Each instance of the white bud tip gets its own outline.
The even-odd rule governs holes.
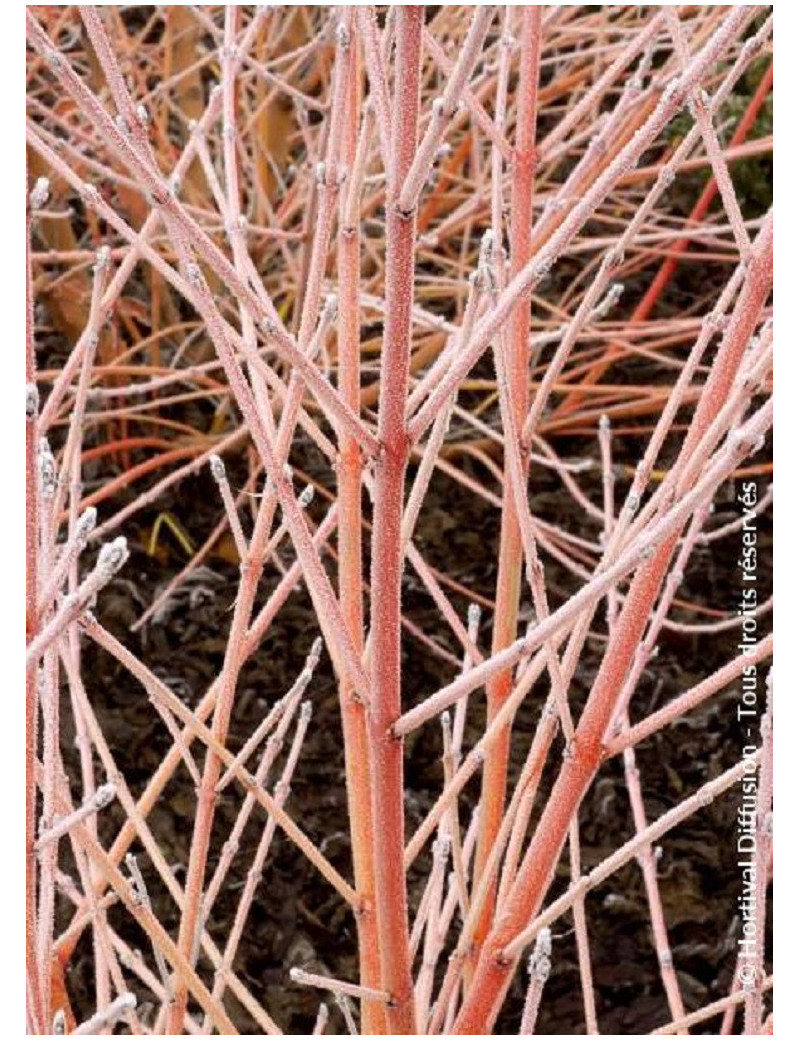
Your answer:
[[[116,795],[116,789],[114,784],[109,782],[104,784],[97,789],[95,796],[95,803],[98,808],[103,808],[110,804],[114,799]]]
[[[50,195],[50,183],[48,178],[44,177],[39,177],[30,194],[30,201],[32,209],[40,209],[46,205]]]
[[[543,954],[550,957],[552,949],[552,937],[550,928],[545,927],[538,933],[535,948],[537,953]]]
[[[223,481],[226,476],[226,472],[225,465],[220,456],[216,454],[212,454],[209,458],[209,464],[213,478],[218,482]]]
[[[102,246],[97,250],[95,269],[97,271],[102,271],[110,264],[111,252],[109,246]]]
[[[303,490],[298,499],[298,503],[301,508],[307,508],[310,504],[314,497],[314,486],[309,484]]]
[[[76,533],[79,539],[85,539],[95,529],[97,518],[97,511],[95,507],[89,506],[79,517],[76,524]]]
[[[37,386],[31,382],[26,385],[26,419],[31,420],[37,416],[39,409],[39,395]]]
[[[127,544],[127,540],[123,535],[109,543],[103,544],[98,557],[97,569],[107,573],[109,577],[116,573],[123,566],[129,555]]]
[[[435,859],[443,860],[446,859],[449,854],[449,841],[447,837],[435,840],[432,844],[432,854]]]
[[[55,461],[47,439],[43,438],[39,441],[38,458],[38,465],[43,492],[49,494],[55,490],[56,480],[56,472]]]

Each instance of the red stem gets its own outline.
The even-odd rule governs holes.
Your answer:
[[[522,269],[530,256],[536,155],[535,148],[538,86],[541,43],[541,6],[528,5],[523,12],[522,47],[515,146],[512,161],[510,256],[512,278]],[[500,547],[492,648],[493,654],[505,649],[517,636],[523,546],[509,470],[510,462],[506,458],[505,465]],[[477,888],[501,824],[505,803],[510,734],[510,723],[498,737],[484,766],[481,799],[482,813],[476,855],[474,883]],[[517,430],[522,428],[529,406],[530,366],[529,330],[530,326],[530,293],[522,293],[511,314],[509,334],[504,345],[513,421]],[[509,668],[487,684],[488,724],[495,718],[510,694],[514,674]],[[476,947],[480,947],[489,931],[494,911],[496,880],[491,884],[476,930]],[[524,451],[523,476],[527,478],[529,452]]]
[[[387,204],[386,317],[382,350],[378,431],[382,449],[376,467],[372,541],[370,682],[372,699],[369,723],[373,784],[374,850],[377,916],[383,989],[392,995],[386,1014],[389,1033],[416,1034],[414,994],[411,972],[406,888],[404,870],[403,745],[389,730],[401,713],[401,582],[403,559],[402,521],[408,448],[405,425],[413,297],[416,212],[401,212],[396,205],[397,195],[415,156],[419,110],[421,41],[424,9],[420,6],[397,7],[397,48],[393,120]]]
[[[379,990],[381,982],[375,899],[375,871],[373,857],[374,825],[373,826],[366,708],[344,675],[339,684],[345,754],[347,793],[355,886],[362,904],[357,918],[360,985]],[[361,242],[357,214],[349,214],[348,200],[351,192],[360,200],[359,172],[355,169],[361,90],[357,47],[352,37],[355,13],[343,8],[348,39],[346,110],[343,126],[341,162],[348,171],[347,198],[343,199],[337,245],[340,290],[339,295],[338,364],[340,394],[357,415],[360,408],[360,320],[359,299]],[[362,457],[357,439],[344,429],[339,440],[338,500],[340,513],[338,533],[340,599],[343,617],[357,653],[363,653],[364,631],[362,588]],[[367,1036],[386,1033],[383,1004],[362,999],[361,1028]]]
[[[677,269],[682,256],[691,245],[692,239],[687,237],[678,240],[663,261],[650,285],[631,316],[630,323],[644,322],[648,318]],[[741,144],[754,124],[767,96],[772,88],[773,78],[773,63],[764,74],[729,143],[728,148]],[[713,172],[685,223],[692,228],[701,223],[719,191]],[[625,353],[625,347],[612,343],[603,357],[589,371],[582,380],[582,387],[596,384],[617,357]],[[584,400],[583,394],[579,392],[567,396],[558,412],[569,413]]]
[[[680,531],[665,540],[652,559],[640,566],[634,578],[576,732],[570,756],[564,762],[516,880],[498,916],[498,922],[484,945],[474,980],[454,1027],[454,1034],[487,1034],[491,1029],[515,969],[515,961],[504,956],[504,949],[539,911],[553,877],[572,818],[601,762],[603,737],[612,716],[629,668],[680,535]],[[674,469],[678,475],[724,404],[772,284],[772,218],[770,214],[756,240],[743,288],[729,323],[728,329],[707,381]]]

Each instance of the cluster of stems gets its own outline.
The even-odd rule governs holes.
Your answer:
[[[720,135],[719,112],[770,46],[771,15],[761,7],[643,8],[347,6],[311,8],[146,8],[138,31],[114,7],[29,8],[29,161],[34,172],[27,200],[26,501],[26,956],[28,1032],[239,1033],[242,1013],[266,1035],[284,1032],[266,993],[237,964],[275,841],[290,842],[353,916],[358,975],[350,980],[286,965],[285,987],[312,987],[325,994],[313,1032],[416,1035],[492,1034],[514,990],[520,1034],[533,1034],[564,932],[574,937],[586,1034],[600,1032],[592,960],[592,891],[633,861],[642,871],[655,964],[668,1014],[660,1032],[684,1032],[719,1015],[729,1032],[741,1007],[748,1034],[765,1024],[767,896],[771,866],[772,698],[764,695],[760,746],[653,819],[645,803],[636,749],[769,662],[768,602],[753,612],[763,631],[750,647],[656,709],[637,695],[664,631],[711,639],[741,622],[726,606],[689,622],[680,587],[697,549],[739,538],[747,518],[714,527],[712,508],[742,473],[761,474],[772,420],[772,213],[745,220],[730,172],[772,86],[770,66],[729,140]],[[656,865],[673,829],[740,785],[756,769],[757,781],[753,981],[700,1010],[687,1010]],[[102,598],[125,570],[135,520],[188,475],[206,469],[219,493],[219,522],[138,619],[128,640],[103,623]],[[220,672],[190,707],[136,649],[136,639],[198,575],[226,534],[238,568]],[[337,682],[351,865],[343,871],[293,808],[291,786],[314,728],[315,672],[329,667]],[[429,562],[423,523],[441,480],[453,480],[484,501],[500,532],[489,598]],[[134,792],[104,729],[86,646],[133,679],[162,727],[167,749],[156,771]],[[244,670],[298,589],[308,594],[319,634],[289,690],[268,691],[269,711],[243,741],[235,734]],[[634,829],[586,873],[581,856],[581,806],[603,768],[621,762]],[[704,247],[727,275],[684,319],[653,317],[683,256]],[[442,742],[442,787],[413,831],[408,830],[409,736],[425,726]],[[38,292],[50,308],[62,266],[67,285],[85,284],[79,314],[59,317],[69,348],[60,367],[41,369]],[[176,776],[188,777],[195,798],[182,872],[166,859],[155,812]],[[130,356],[114,352],[130,286],[149,291],[154,334]],[[675,178],[701,164],[712,176],[685,225],[664,214]],[[292,173],[258,144],[278,101],[293,106]],[[403,665],[407,639],[450,676],[430,692],[409,688]],[[84,936],[91,936],[94,1009],[78,1014],[69,973]],[[204,59],[180,57],[181,34],[206,46],[218,81],[197,106],[186,90]],[[220,421],[205,438],[164,414],[199,397],[214,400]],[[69,234],[47,248],[61,215],[52,191],[81,205],[91,250]],[[433,603],[450,644],[416,620],[404,601],[410,575]],[[632,359],[663,367],[664,379],[633,392],[608,377]],[[541,480],[559,481],[581,527],[536,506]],[[155,88],[145,73],[151,31],[161,18],[169,64]],[[331,479],[298,478],[304,450],[317,453]],[[564,456],[560,432],[582,435],[590,446],[581,460]],[[97,461],[121,460],[120,474],[89,485]],[[588,698],[576,700],[576,674],[593,669]],[[120,907],[139,930],[139,950],[118,923]],[[638,465],[622,464],[623,437],[635,437]],[[563,858],[570,883],[556,898],[550,889]],[[685,114],[690,125],[677,145],[664,135]],[[521,707],[536,705],[536,726],[520,733]],[[769,509],[772,491],[763,487],[749,519]],[[218,810],[222,796],[237,806],[232,829]],[[180,151],[170,139],[170,120],[186,125]],[[549,580],[556,567],[571,581],[569,595]],[[72,60],[73,29],[91,61]],[[242,836],[258,821],[255,850]],[[718,192],[719,210],[699,232]]]

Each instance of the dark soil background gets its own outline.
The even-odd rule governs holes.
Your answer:
[[[287,971],[293,964],[355,978],[355,929],[350,914],[300,853],[277,833],[236,963],[240,976],[289,1034],[308,1032],[317,1011],[318,995],[288,982]],[[198,702],[221,666],[236,580],[236,568],[216,557],[171,599],[163,616],[134,635],[129,627],[186,559],[164,534],[158,560],[144,548],[155,513],[141,519],[142,543],[133,540],[131,561],[97,605],[100,618],[191,706]],[[660,867],[660,887],[681,988],[689,1010],[728,993],[736,957],[739,875],[736,867],[734,790],[666,836]],[[638,865],[634,861],[589,896],[587,909],[601,1032],[640,1034],[670,1020],[652,944],[644,887]],[[637,755],[649,820],[653,820],[740,758],[742,735],[736,719],[737,691],[734,687],[640,746]],[[288,809],[347,877],[350,867],[342,748],[336,685],[325,655],[308,692],[315,712],[292,787]],[[500,514],[451,481],[436,477],[421,520],[419,545],[429,562],[481,595],[493,597]],[[113,752],[135,794],[144,787],[170,743],[164,727],[133,678],[87,642],[84,668],[91,696]],[[292,683],[317,632],[311,602],[302,588],[295,592],[244,671],[232,723],[231,744],[236,748]],[[658,657],[648,668],[631,705],[634,721],[674,697],[732,657],[738,640],[736,629],[722,635],[698,636],[664,633]],[[604,765],[583,806],[581,816],[583,869],[588,871],[634,833],[620,758]],[[563,1035],[585,1033],[574,935],[568,914],[554,926],[553,972],[546,986],[537,1032]],[[735,611],[738,593],[737,534],[696,552],[680,594],[686,599]],[[431,725],[416,733],[407,745],[407,809],[410,833],[422,819],[441,787],[438,728]],[[185,871],[194,801],[186,771],[170,785],[150,821],[179,879]],[[220,510],[210,478],[202,476],[185,481],[161,506],[172,512],[198,544],[219,518]],[[544,518],[591,537],[595,536],[553,474],[539,469],[531,482],[533,508]],[[452,668],[407,636],[404,645],[404,686],[408,705],[451,678]],[[210,929],[221,944],[265,818],[257,810],[211,918]],[[433,604],[408,571],[404,602],[409,617],[444,646],[456,650]],[[590,638],[570,694],[576,715],[593,679],[603,648],[601,637]],[[524,705],[515,728],[515,763],[520,764],[547,692],[541,685]],[[240,798],[233,784],[220,800],[212,867],[235,818]],[[71,988],[91,1005],[91,947],[87,936],[72,969]],[[760,518],[761,597],[769,595],[771,583],[770,518]],[[575,588],[573,577],[551,562],[548,570],[551,598],[556,605]],[[516,1033],[524,991],[518,978],[497,1033]],[[168,928],[177,924],[170,901],[151,880],[157,909]],[[477,740],[482,726],[483,696],[474,694],[468,739]],[[736,516],[732,483],[713,523],[721,524]],[[116,924],[136,947],[143,939],[121,911],[112,911]],[[325,483],[329,479],[308,449],[299,448],[308,474]],[[242,1033],[259,1031],[232,997],[230,1010]],[[561,756],[556,748],[541,790],[547,791]],[[554,892],[566,886],[569,865],[563,860]],[[483,644],[490,642],[491,613],[484,611]],[[344,1031],[334,1008],[328,1031]],[[412,901],[426,864],[412,877]],[[454,595],[454,604],[464,612],[467,602]],[[111,834],[114,809],[104,818]],[[586,453],[587,445],[576,442],[574,452]],[[263,593],[278,579],[266,577]],[[569,458],[570,444],[559,445]]]
[[[96,612],[103,622],[191,706],[198,702],[221,667],[237,578],[237,568],[217,553],[181,588],[158,618],[134,634],[130,628],[188,557],[163,528],[154,557],[147,548],[158,514],[169,511],[198,546],[220,519],[222,510],[211,478],[205,474],[184,481],[153,509],[123,528],[133,552],[120,577],[102,593]],[[288,1034],[308,1033],[318,1010],[318,993],[290,984],[287,970],[295,964],[350,979],[356,978],[356,939],[353,918],[303,856],[277,832],[237,959],[236,972]],[[666,836],[659,865],[660,887],[680,986],[689,1011],[728,993],[736,960],[740,885],[735,839],[737,792],[732,790]],[[587,897],[587,912],[600,1028],[602,1033],[641,1034],[670,1020],[652,940],[642,874],[634,861]],[[653,820],[740,759],[743,735],[736,716],[736,685],[637,748],[648,819]],[[307,694],[315,711],[286,808],[345,876],[351,876],[343,758],[336,685],[325,654]],[[450,479],[436,475],[419,521],[417,544],[427,561],[487,600],[494,598],[500,513]],[[84,646],[84,679],[114,756],[135,795],[141,792],[172,742],[141,688],[115,662],[87,642]],[[302,587],[295,591],[242,673],[229,742],[237,748],[294,680],[318,630],[310,601]],[[658,656],[648,667],[631,704],[633,722],[664,704],[735,655],[739,630],[709,636],[663,632]],[[604,764],[581,809],[582,869],[590,870],[632,835],[634,829],[620,759]],[[569,914],[553,926],[553,971],[547,984],[536,1030],[540,1034],[565,1035],[585,1033],[575,941]],[[687,601],[733,613],[739,600],[738,533],[695,551],[679,595]],[[442,782],[438,728],[429,724],[407,741],[407,820],[410,834],[436,798]],[[184,880],[195,795],[184,769],[167,788],[150,822],[180,881]],[[531,505],[537,516],[595,540],[598,534],[551,471],[539,468],[531,473]],[[404,699],[408,707],[452,678],[452,667],[407,635],[404,642]],[[662,303],[664,313],[689,313],[729,275],[729,268],[682,264]],[[265,819],[256,811],[208,926],[222,944]],[[404,604],[407,616],[451,653],[457,650],[435,607],[409,569],[406,574]],[[71,964],[69,984],[79,1016],[94,1010],[91,938],[86,934]],[[603,655],[603,619],[599,612],[569,695],[577,716]],[[520,765],[547,692],[540,683],[521,710],[515,728],[514,763]],[[332,477],[312,446],[298,442],[292,456],[299,489],[306,474],[324,488]],[[220,799],[211,868],[236,817],[241,795],[232,784]],[[761,193],[771,174],[756,160],[734,166],[758,214],[764,210]],[[759,518],[760,602],[771,594],[771,518]],[[551,604],[555,607],[575,590],[575,579],[556,562],[545,559]],[[523,998],[521,971],[496,1032],[517,1034]],[[173,906],[142,860],[157,913],[169,930],[178,926]],[[561,458],[596,457],[595,438],[554,441]],[[632,467],[639,459],[644,438],[628,437],[615,442],[615,463]],[[149,958],[144,938],[122,910],[111,908],[114,926]],[[718,504],[712,528],[738,517],[733,481]],[[483,695],[472,695],[468,745],[482,733]],[[231,996],[226,1005],[241,1033],[259,1032],[247,1014]],[[102,815],[103,836],[110,841],[123,819],[114,805]],[[209,415],[192,415],[203,403],[193,402],[177,418],[206,430]],[[663,373],[631,364],[629,382],[663,380]],[[423,858],[410,879],[413,912],[427,864]],[[578,478],[586,491],[601,502],[597,470]],[[243,460],[228,463],[235,491],[247,478]],[[556,746],[540,790],[547,792],[561,758]],[[87,491],[119,470],[88,470]],[[569,867],[563,857],[551,898],[566,887]],[[688,213],[697,194],[674,197],[675,211]],[[41,364],[60,364],[59,349],[45,344]],[[477,791],[473,782],[462,802],[462,827]],[[462,456],[457,463],[481,482],[487,475]],[[264,578],[259,605],[278,580],[273,568]],[[482,646],[490,643],[491,611],[483,611]],[[333,1004],[328,1032],[347,1031]],[[310,511],[317,521],[325,508],[319,494]],[[464,616],[468,601],[454,593],[452,603]],[[68,734],[64,744],[68,764],[76,765]],[[636,297],[636,286],[626,285],[625,307]],[[759,619],[760,636],[769,632],[770,618]],[[617,482],[619,505],[628,477]],[[697,613],[671,614],[696,623]],[[768,477],[759,477],[759,495],[765,493]],[[701,1030],[714,1035],[719,1018]],[[625,368],[615,367],[614,378],[626,379]],[[128,500],[126,491],[113,505],[114,511]]]

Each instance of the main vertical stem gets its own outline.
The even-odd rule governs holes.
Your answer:
[[[356,157],[361,93],[357,45],[352,40],[354,10],[342,7],[342,28],[350,40],[346,68],[347,84],[340,160],[349,175],[341,206],[337,245],[339,280],[338,372],[340,393],[356,415],[360,409],[360,209],[362,169],[357,168]],[[355,886],[361,902],[357,918],[360,983],[372,990],[381,988],[380,963],[375,906],[374,831],[372,812],[366,706],[356,695],[352,685],[344,675],[340,679],[340,698],[345,751],[346,779]],[[340,516],[338,528],[340,602],[344,620],[356,651],[363,654],[362,479],[362,461],[359,443],[351,433],[343,431],[339,439],[338,497]],[[361,1010],[361,1029],[366,1036],[386,1033],[383,1004],[363,999]]]
[[[415,213],[400,212],[395,201],[415,155],[419,109],[421,36],[424,10],[421,6],[398,6],[392,137],[386,201],[387,252],[386,257],[386,317],[382,348],[378,429],[382,451],[376,467],[372,538],[371,583],[372,589],[370,671],[372,701],[369,722],[372,777],[376,905],[383,988],[392,995],[386,1014],[388,1033],[416,1034],[410,957],[406,889],[404,868],[403,743],[390,735],[390,728],[401,713],[401,581],[404,555],[401,529],[408,450],[405,425],[414,280]]]
[[[528,5],[523,12],[521,65],[517,101],[515,146],[512,163],[510,252],[510,277],[516,275],[530,259],[535,167],[536,118],[541,40],[541,6]],[[509,469],[510,462],[506,459],[492,650],[495,654],[506,648],[517,636],[520,587],[523,549]],[[496,741],[484,765],[481,801],[481,815],[474,880],[477,889],[501,823],[505,804],[510,727],[506,727]],[[530,297],[524,293],[513,309],[504,345],[513,417],[517,430],[521,430],[529,405],[530,353]],[[512,670],[507,670],[487,684],[488,726],[509,697],[512,684]],[[493,880],[475,933],[476,947],[480,946],[489,930],[494,910],[496,885]],[[527,476],[528,455],[525,451],[522,465]]]

